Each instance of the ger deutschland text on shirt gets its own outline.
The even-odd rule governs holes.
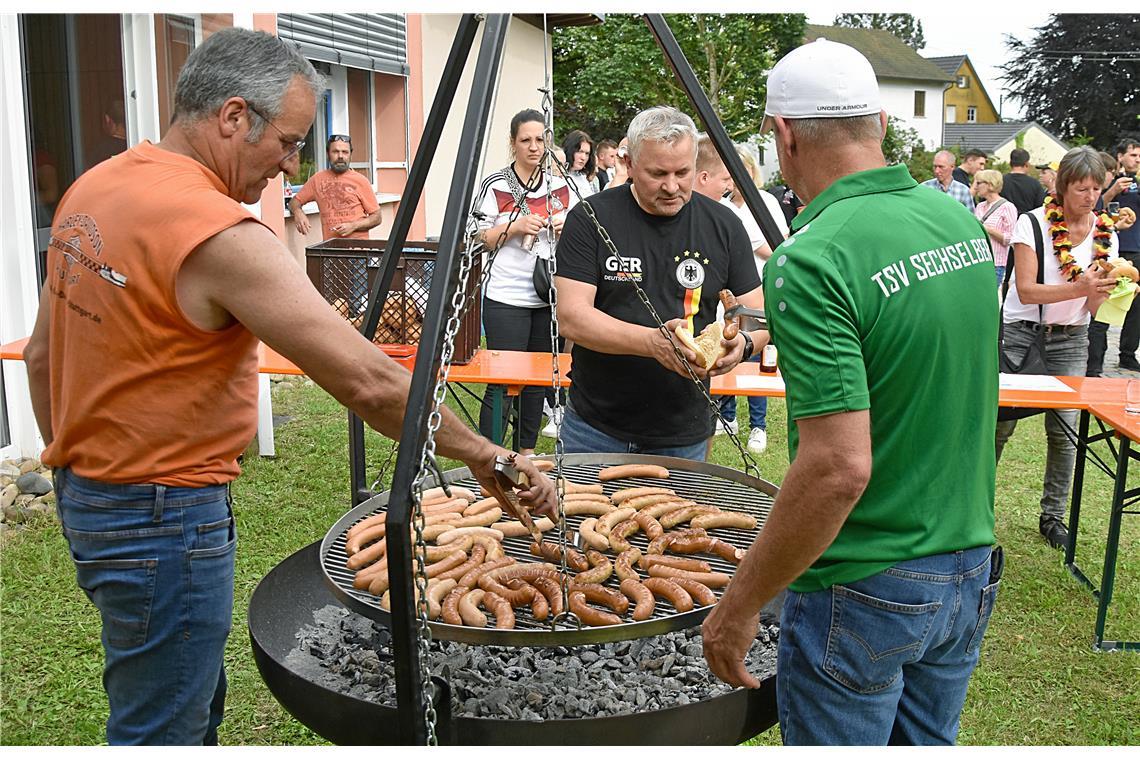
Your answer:
[[[913,273],[915,283],[932,279],[950,272],[959,270],[978,264],[988,264],[993,267],[992,252],[985,238],[975,238],[967,241],[961,241],[954,244],[912,254],[888,265],[870,277],[879,286],[885,298],[889,298],[903,289],[911,286]]]

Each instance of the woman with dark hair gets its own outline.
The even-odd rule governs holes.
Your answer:
[[[583,198],[598,192],[598,181],[596,175],[596,159],[594,154],[592,138],[582,130],[573,130],[567,134],[562,143],[563,150],[569,163],[568,168],[567,179],[573,186],[571,190],[572,199],[576,203],[579,195]],[[575,187],[578,191],[577,196],[573,192]]]
[[[1116,283],[1097,263],[1118,255],[1118,238],[1107,216],[1093,213],[1104,179],[1104,166],[1097,152],[1085,145],[1069,151],[1060,162],[1055,183],[1056,195],[1048,194],[1043,206],[1019,216],[1012,238],[1013,272],[1003,309],[1003,337],[1001,351],[1012,366],[1020,366],[1041,330],[1045,333],[1044,360],[1047,374],[1057,376],[1084,376],[1088,359],[1090,315],[1094,315]],[[1069,539],[1064,519],[1075,462],[1075,446],[1068,432],[1076,429],[1076,410],[1048,410],[1045,416],[1047,447],[1039,531],[1050,546],[1063,549]],[[996,451],[999,461],[1004,445],[1016,428],[1016,420],[997,422]],[[1042,242],[1044,272],[1043,283],[1038,283],[1038,234]]]
[[[491,267],[481,309],[487,349],[544,352],[551,352],[550,330],[551,312],[549,304],[535,289],[534,276],[536,267],[544,267],[553,254],[556,236],[561,229],[572,196],[563,177],[548,178],[542,169],[545,152],[543,113],[528,108],[515,115],[510,124],[511,163],[483,180],[471,212],[479,228],[479,240],[484,250],[494,255],[485,266]],[[519,453],[532,454],[536,443],[542,414],[544,388],[532,387],[522,390],[519,427]],[[492,401],[494,394],[503,390],[502,386],[488,386],[480,412],[479,429],[484,436],[491,437],[494,424]],[[499,423],[505,428],[505,413]]]

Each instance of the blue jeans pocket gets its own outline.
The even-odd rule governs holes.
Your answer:
[[[832,612],[824,663],[824,671],[847,687],[861,694],[873,694],[887,689],[899,679],[903,665],[916,660],[921,656],[923,645],[941,605],[938,601],[920,604],[901,603],[863,594],[846,586],[832,586]]]
[[[139,647],[146,642],[152,605],[154,598],[158,560],[154,558],[136,559],[74,560],[78,584],[87,594],[100,612],[103,624],[103,634],[108,645],[121,648]]]
[[[979,649],[993,611],[1001,582],[1000,580],[992,584],[985,586],[982,590],[977,622],[966,651],[970,655]]]
[[[230,516],[222,520],[197,526],[194,538],[196,543],[187,553],[190,560],[201,559],[226,555],[236,546],[236,535],[234,519]]]

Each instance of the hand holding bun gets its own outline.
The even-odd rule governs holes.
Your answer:
[[[682,324],[675,329],[675,334],[682,344],[691,350],[697,355],[696,364],[705,370],[709,370],[726,352],[721,342],[724,333],[723,322],[712,322],[696,337]]]

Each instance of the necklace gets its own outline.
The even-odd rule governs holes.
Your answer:
[[[1048,223],[1054,251],[1059,263],[1059,269],[1064,279],[1074,281],[1083,273],[1083,269],[1075,260],[1071,252],[1073,246],[1065,220],[1062,206],[1051,196],[1046,196],[1045,201],[1045,218]],[[1093,263],[1107,260],[1111,245],[1111,236],[1114,226],[1110,217],[1103,213],[1095,216],[1095,225],[1093,231]]]

